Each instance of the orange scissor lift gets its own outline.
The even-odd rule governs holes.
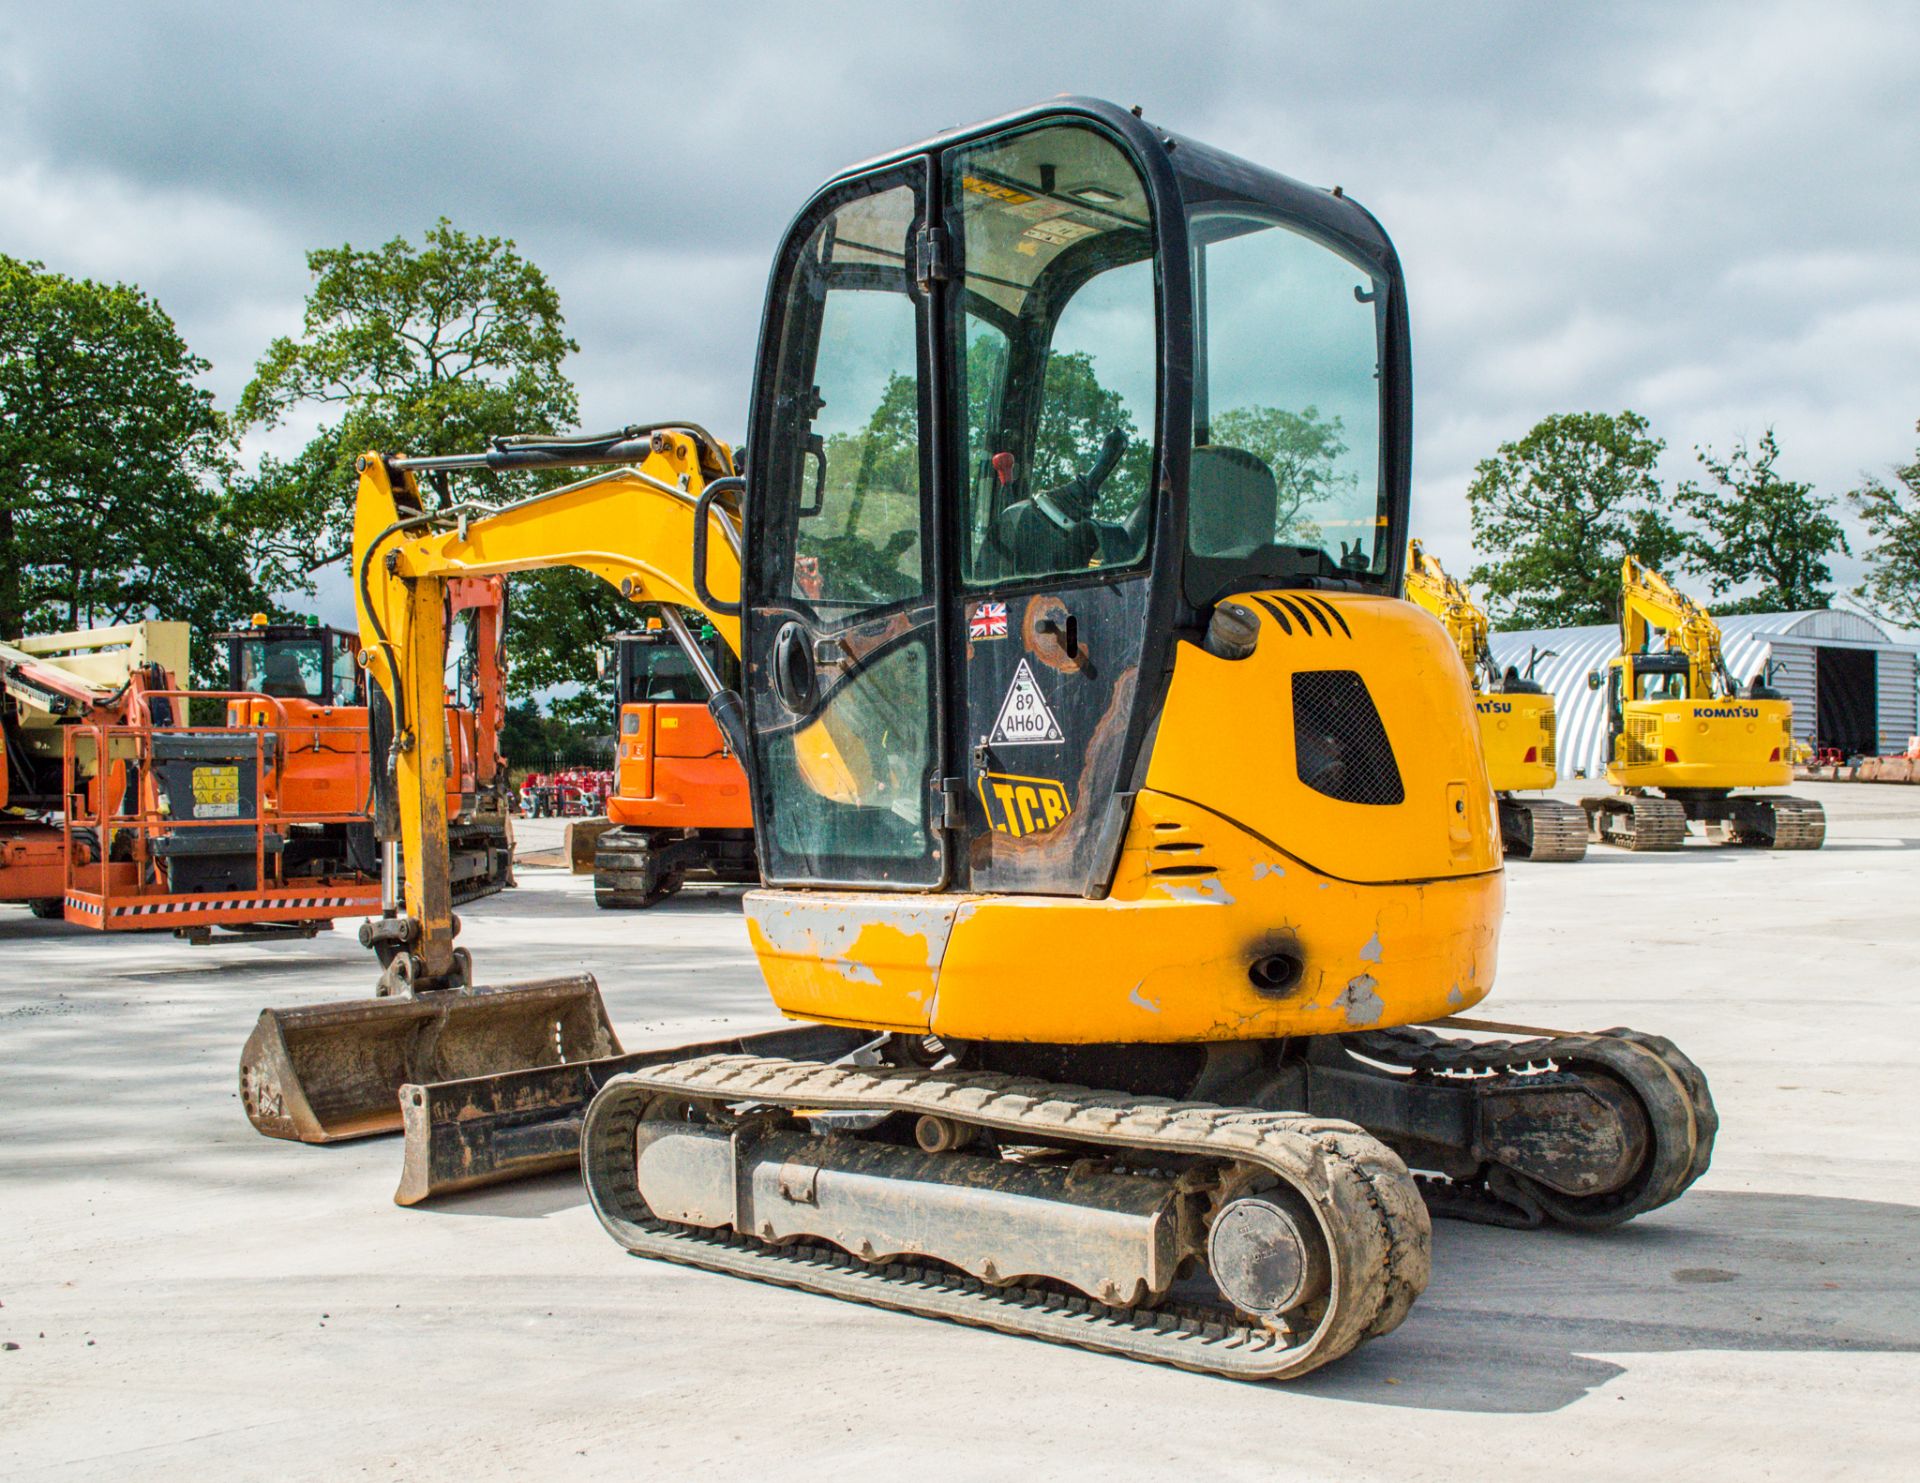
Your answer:
[[[311,935],[337,917],[373,915],[381,910],[381,874],[369,833],[365,856],[332,847],[368,827],[363,793],[341,788],[338,807],[315,807],[300,761],[322,755],[334,774],[365,773],[364,711],[359,732],[330,716],[294,717],[280,699],[248,692],[167,690],[137,695],[125,722],[84,724],[66,730],[65,915],[71,922],[105,931],[167,929],[202,940],[216,928],[259,935]],[[248,725],[198,726],[179,722],[194,700],[227,701],[246,708]],[[85,779],[79,765],[86,754],[121,757],[99,778]]]
[[[70,922],[103,931],[162,930],[203,942],[217,929],[252,936],[311,936],[341,917],[380,915],[398,898],[382,889],[384,856],[371,819],[374,734],[360,676],[358,636],[310,623],[274,624],[261,615],[247,629],[218,636],[228,647],[230,689],[132,688],[122,709],[64,727],[64,914]],[[448,708],[450,854],[457,900],[472,900],[511,883],[504,766],[500,757],[504,584],[497,579],[462,584],[452,603],[476,632],[470,703]],[[222,713],[223,725],[191,725],[195,703]],[[362,936],[389,956],[377,933]],[[397,870],[384,873],[397,893]]]

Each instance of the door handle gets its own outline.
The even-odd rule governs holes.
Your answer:
[[[1054,636],[1068,658],[1077,658],[1079,650],[1077,635],[1077,616],[1069,612],[1063,621],[1050,616],[1041,618],[1035,625],[1036,632]]]

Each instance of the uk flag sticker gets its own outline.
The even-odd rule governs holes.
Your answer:
[[[1003,602],[983,601],[976,605],[969,621],[969,640],[1003,639],[1007,636],[1008,628],[1007,604]]]

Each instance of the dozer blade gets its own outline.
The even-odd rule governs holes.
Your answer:
[[[240,1094],[250,1120],[263,1135],[319,1144],[397,1131],[403,1127],[399,1090],[409,1083],[436,1083],[608,1058],[622,1053],[593,976],[580,975],[518,984],[263,1011],[244,1048],[240,1068]]]
[[[405,1134],[404,1166],[394,1202],[407,1207],[435,1197],[578,1165],[580,1134],[586,1110],[595,1095],[613,1076],[707,1054],[741,1054],[833,1061],[874,1038],[866,1032],[807,1024],[700,1042],[669,1045],[593,1061],[514,1070],[427,1085],[406,1085],[398,1093]]]

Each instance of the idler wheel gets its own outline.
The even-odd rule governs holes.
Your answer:
[[[1232,1200],[1218,1211],[1207,1238],[1208,1269],[1223,1296],[1243,1313],[1270,1320],[1295,1310],[1328,1292],[1331,1267],[1318,1224],[1303,1202],[1277,1189]]]

